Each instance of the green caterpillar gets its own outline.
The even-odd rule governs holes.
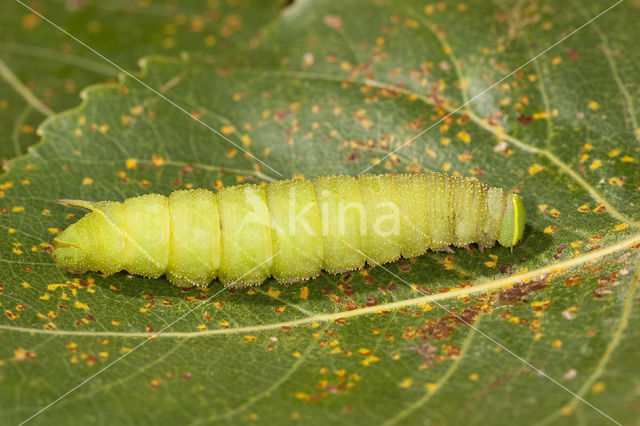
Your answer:
[[[362,268],[366,262],[375,265],[421,255],[428,249],[443,250],[452,245],[462,247],[475,242],[482,248],[493,245],[496,240],[503,246],[512,247],[521,239],[524,227],[524,211],[521,198],[500,188],[488,187],[474,178],[453,177],[439,173],[418,174],[341,176],[320,177],[313,180],[298,179],[275,182],[264,186],[246,184],[223,188],[217,194],[204,189],[175,191],[168,197],[152,194],[131,198],[123,202],[95,202],[61,199],[62,203],[85,207],[92,211],[59,234],[53,242],[53,258],[59,266],[72,273],[81,273],[91,270],[111,274],[124,270],[130,273],[156,278],[164,274],[175,285],[181,287],[204,286],[217,277],[223,284],[239,287],[260,284],[271,275],[281,283],[292,283],[318,276],[323,269],[332,274]]]

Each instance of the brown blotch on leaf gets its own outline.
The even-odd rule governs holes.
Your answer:
[[[432,366],[435,362],[436,353],[438,349],[426,339],[423,339],[419,346],[414,346],[406,348],[417,353],[424,359],[423,364],[428,366]]]
[[[411,270],[411,266],[408,264],[403,262],[399,264],[399,269],[403,272],[409,272]]]
[[[275,112],[275,120],[278,121],[282,121],[288,117],[295,114],[295,111],[291,109],[277,109]]]
[[[529,294],[543,289],[547,287],[548,274],[525,283],[516,283],[511,287],[500,292],[499,295],[499,300],[504,303],[517,302],[521,300]]]
[[[593,291],[595,300],[596,299],[601,299],[603,296],[614,293],[612,291],[612,290],[605,288],[599,287]]]
[[[469,325],[474,323],[479,313],[479,311],[475,308],[467,308],[462,311],[462,313],[459,317],[460,320],[466,324]]]
[[[569,49],[568,54],[569,58],[574,61],[579,59],[579,55],[578,51],[574,48],[570,48],[572,49]]]
[[[423,335],[423,339],[429,339],[440,340],[445,339],[450,337],[452,333],[455,329],[457,325],[457,321],[454,318],[444,317],[438,319],[432,320],[427,322],[423,328],[417,330],[417,332]]]
[[[565,279],[565,282],[566,286],[573,286],[579,284],[581,281],[581,276],[576,274],[577,275],[573,275]]]
[[[623,254],[615,261],[618,263],[623,263],[627,261],[631,255],[631,252],[627,252]]]
[[[337,15],[324,15],[323,20],[324,24],[334,29],[339,31],[343,29],[343,25],[341,17]]]
[[[14,354],[13,359],[15,361],[22,361],[27,360],[34,361],[38,358],[36,353],[22,348],[18,348],[13,351]]]
[[[556,252],[553,257],[557,260],[563,256],[563,252],[566,248],[567,246],[568,245],[564,244],[562,245],[561,245],[556,248]]]
[[[497,267],[500,272],[504,274],[511,275],[515,272],[514,271],[513,264],[498,264]]]
[[[615,287],[619,285],[619,281],[617,280],[618,276],[618,272],[617,271],[602,277],[598,279],[598,287],[593,291],[595,299],[601,299],[603,296],[614,293],[609,287]]]
[[[360,153],[354,152],[347,156],[346,156],[344,161],[347,163],[357,162],[360,159],[361,155]]]
[[[529,125],[533,120],[533,118],[534,117],[521,114],[518,114],[516,118],[519,123],[525,125]]]
[[[346,283],[350,282],[353,276],[354,275],[350,272],[347,272],[343,274],[341,278],[341,282]]]
[[[443,350],[447,357],[456,357],[460,355],[461,353],[461,348],[455,345],[451,344],[447,344],[443,345]]]

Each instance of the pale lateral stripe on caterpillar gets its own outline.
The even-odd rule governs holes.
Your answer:
[[[297,282],[317,276],[323,269],[331,273],[338,273],[363,267],[367,258],[378,264],[421,255],[428,249],[437,250],[477,243],[482,249],[496,242],[510,248],[521,239],[524,227],[524,208],[519,196],[494,187],[488,187],[474,178],[453,177],[439,173],[418,174],[342,176],[325,176],[312,180],[298,179],[275,182],[264,186],[248,184],[227,187],[216,193],[204,189],[175,191],[168,197],[152,194],[131,198],[121,202],[97,202],[66,200],[60,202],[89,208],[91,212],[59,234],[53,242],[53,258],[59,266],[71,272],[100,271],[108,275],[124,269],[130,273],[155,278],[165,274],[172,283],[181,287],[204,286],[217,277],[226,285],[243,277],[236,286],[256,285],[273,275],[281,283]],[[264,262],[276,253],[271,261]]]

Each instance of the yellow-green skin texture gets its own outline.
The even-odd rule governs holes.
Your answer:
[[[428,250],[440,250],[477,243],[480,248],[492,246],[497,240],[502,246],[512,247],[522,238],[525,221],[523,204],[519,196],[494,187],[488,187],[474,178],[453,177],[439,173],[417,174],[342,176],[323,176],[310,181],[303,179],[281,181],[262,186],[249,184],[227,187],[216,193],[203,189],[172,192],[169,197],[153,194],[128,199],[123,202],[97,202],[66,200],[60,202],[89,208],[91,212],[59,234],[53,242],[53,258],[59,266],[73,273],[96,271],[112,274],[122,270],[153,278],[164,275],[178,287],[206,286],[217,277],[225,286],[239,287],[259,284],[271,276],[284,284],[302,281],[318,276],[321,272],[338,273],[361,268],[367,263],[374,265],[422,255]]]

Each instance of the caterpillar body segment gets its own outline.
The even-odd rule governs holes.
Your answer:
[[[298,179],[296,180],[276,182],[267,186],[267,193],[268,205],[272,220],[272,237],[274,249],[274,256],[271,273],[279,282],[284,283],[296,282],[319,275],[324,265],[324,251],[321,219],[317,203],[315,187],[312,182],[306,180]]]
[[[221,236],[219,240],[221,255],[219,278],[224,285],[230,285],[236,280],[240,279],[244,285],[257,285],[271,275],[273,256],[273,244],[271,230],[270,214],[268,208],[266,190],[262,187],[255,185],[228,186],[217,194],[219,211],[221,222]],[[178,284],[174,282],[175,285],[188,286],[186,282]]]
[[[511,247],[521,239],[524,227],[524,209],[519,195],[484,185],[474,178],[451,177],[440,173],[418,174],[342,176],[319,177],[312,181],[301,179],[281,181],[262,186],[249,184],[227,187],[216,193],[203,189],[174,191],[167,197],[156,194],[143,195],[120,202],[96,202],[65,200],[61,202],[87,208],[92,211],[59,234],[53,242],[53,258],[59,266],[71,272],[100,271],[109,275],[124,269],[130,273],[156,278],[164,274],[174,284],[180,287],[205,286],[216,277],[225,285],[240,287],[260,284],[271,275],[281,283],[293,283],[317,276],[324,270],[335,273],[362,268],[366,262],[374,265],[424,254],[428,250],[439,250],[476,243],[482,248],[495,244],[496,240],[505,247]]]
[[[365,227],[360,249],[368,263],[379,264],[397,260],[401,254],[401,235],[399,201],[396,185],[396,179],[388,177],[383,179],[378,175],[362,175],[359,179]]]
[[[324,269],[331,273],[340,273],[364,267],[365,261],[364,255],[359,251],[362,246],[361,239],[363,225],[361,193],[358,179],[350,176],[327,176],[314,179],[314,184],[319,207],[322,226],[324,257]]]
[[[424,254],[428,248],[432,246],[432,239],[428,229],[427,201],[428,182],[427,175],[423,174],[417,175],[403,174],[397,176],[396,185],[396,190],[399,195],[398,199],[400,210],[401,252],[402,256],[406,258],[411,258]]]
[[[190,191],[175,191],[169,195],[170,234],[169,255],[166,270],[166,276],[171,282],[182,286],[189,285],[206,286],[211,281],[216,278],[220,269],[221,251],[220,240],[221,236],[220,217],[218,203],[218,197],[212,192],[202,189]]]

